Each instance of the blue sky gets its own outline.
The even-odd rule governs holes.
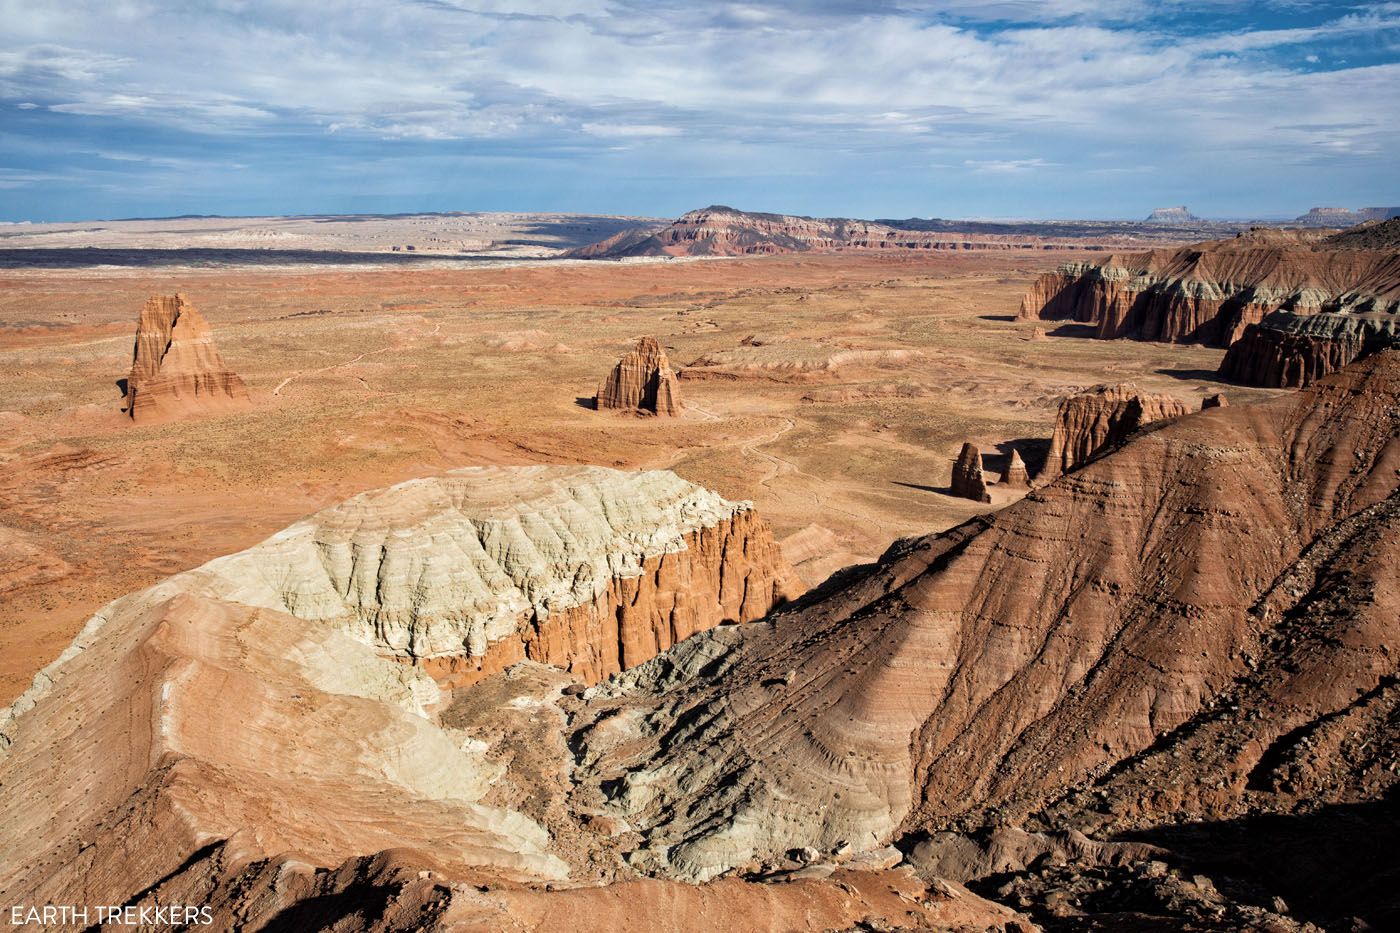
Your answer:
[[[1314,205],[1400,205],[1400,2],[1177,0],[802,0],[735,3],[676,0],[193,0],[0,0],[0,220],[59,220],[200,213],[249,214],[505,210],[671,215],[716,201],[754,210],[870,217],[1141,217],[1153,208],[1184,203],[1207,217],[1293,216]]]

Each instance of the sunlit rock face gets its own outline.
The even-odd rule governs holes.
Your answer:
[[[241,378],[228,367],[217,349],[208,323],[185,295],[172,296],[155,296],[148,300],[139,317],[131,371],[126,381],[125,410],[134,421],[166,420],[205,413],[212,413],[245,407],[250,399]]]

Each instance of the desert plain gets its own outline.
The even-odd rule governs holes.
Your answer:
[[[392,250],[391,243],[434,240],[437,233],[373,224],[371,242],[310,241],[279,244],[288,251],[250,249],[259,236],[180,229],[164,240],[155,222],[95,244],[109,251],[85,257],[69,231],[31,231],[25,249],[9,249],[0,276],[0,539],[0,693],[8,703],[64,648],[94,611],[112,599],[261,540],[296,519],[367,489],[472,465],[596,464],[627,469],[667,469],[730,500],[752,500],[805,584],[813,587],[842,566],[874,560],[898,537],[942,531],[1021,495],[993,485],[991,506],[948,495],[952,463],[967,440],[981,447],[990,479],[1016,448],[1035,475],[1043,460],[1060,398],[1096,384],[1125,382],[1176,396],[1194,410],[1205,396],[1224,391],[1233,405],[1278,393],[1217,382],[1222,349],[1094,338],[1088,325],[1016,320],[1020,299],[1037,276],[1064,260],[1058,253],[1031,249],[882,254],[861,252],[602,262],[549,258],[621,227],[622,221],[509,217],[487,232],[529,230],[530,244],[476,257]],[[133,422],[120,408],[137,313],[149,296],[179,292],[204,313],[224,360],[246,383],[252,404],[236,411],[161,423]],[[619,356],[646,334],[657,337],[677,370],[685,411],[675,419],[593,410],[590,399]],[[207,254],[160,249],[210,236]],[[62,244],[64,261],[44,261],[43,247]],[[480,245],[459,231],[452,250]]]

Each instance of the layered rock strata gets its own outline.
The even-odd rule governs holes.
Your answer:
[[[1321,802],[1381,801],[1400,781],[1394,766],[1400,595],[1393,572],[1400,556],[1400,355],[1385,351],[1321,381],[1301,395],[1183,417],[1145,434],[1006,508],[938,535],[898,542],[877,564],[853,570],[762,625],[712,629],[600,688],[576,724],[580,759],[604,791],[587,797],[643,838],[631,862],[655,871],[703,880],[804,845],[824,854],[1000,826],[1082,831],[1103,839],[1123,830],[1238,817],[1256,810],[1309,813]],[[1297,893],[1311,890],[1303,874],[1328,870],[1322,861],[1290,849]]]
[[[257,560],[229,557],[108,605],[0,722],[0,899],[7,903],[202,904],[288,929],[340,925],[418,930],[505,917],[566,924],[571,901],[589,916],[613,918],[621,902],[655,925],[684,927],[704,917],[749,926],[755,917],[845,929],[894,891],[904,913],[879,925],[951,925],[928,911],[967,907],[958,922],[1009,925],[1020,920],[949,885],[882,870],[908,853],[920,870],[1002,874],[990,892],[1093,909],[1097,897],[1118,926],[1142,927],[1143,892],[1193,899],[1213,928],[1298,930],[1286,907],[1231,909],[1200,873],[1187,854],[1194,838],[1223,871],[1246,873],[1219,886],[1266,905],[1281,894],[1305,916],[1381,927],[1397,910],[1390,801],[1400,785],[1400,673],[1395,652],[1400,627],[1400,351],[1382,350],[1297,393],[1174,419],[1002,509],[939,534],[897,541],[877,563],[844,571],[807,596],[753,624],[714,627],[581,694],[560,671],[526,664],[454,694],[448,718],[438,686],[416,668],[393,662],[356,621],[314,609],[408,579],[428,591],[466,575],[395,555],[391,542],[418,534],[371,509],[329,539],[304,548],[301,530],[269,540]],[[494,540],[532,562],[558,510],[535,507]],[[472,547],[446,523],[430,530],[434,555]],[[1073,887],[1073,861],[1122,872]],[[714,886],[675,889],[665,880],[721,877]],[[447,506],[470,497],[445,483]],[[399,512],[402,486],[381,494]]]
[[[1178,225],[1195,223],[1201,221],[1185,205],[1175,207],[1161,208],[1152,211],[1145,220],[1146,223],[1161,224],[1173,224]]]
[[[1142,392],[1129,382],[1115,385],[1103,385],[1063,399],[1060,404],[1044,471],[1037,481],[1046,482],[1087,462],[1102,452],[1119,444],[1133,433],[1149,425],[1186,414],[1188,410],[1184,403],[1169,395]]]
[[[1323,313],[1303,316],[1287,312],[1275,312],[1259,323],[1249,325],[1239,340],[1230,346],[1220,366],[1220,376],[1246,385],[1294,388],[1304,386],[1364,356],[1384,348],[1400,345],[1400,315],[1388,313],[1368,314]]]
[[[242,379],[227,366],[217,349],[208,323],[184,294],[172,296],[154,296],[147,301],[139,316],[130,374],[127,379],[124,409],[133,420],[161,420],[186,415],[235,409],[249,404],[248,394]]]
[[[618,409],[639,411],[666,416],[678,415],[682,409],[675,373],[671,368],[665,351],[653,336],[642,337],[636,347],[621,358],[599,389],[595,397],[595,407],[599,409]]]
[[[1019,452],[1013,448],[1007,464],[1000,477],[998,485],[1008,488],[1017,489],[1024,489],[1029,487],[1029,477],[1027,468]]]
[[[355,497],[290,527],[264,544],[207,566],[212,592],[302,618],[333,622],[384,654],[412,661],[446,682],[467,684],[526,658],[563,668],[588,684],[641,662],[689,635],[725,622],[751,622],[802,589],[764,522],[746,502],[734,503],[665,471],[627,473],[599,467],[468,468]]]
[[[443,729],[433,719],[443,697],[434,662],[442,662],[458,684],[527,656],[572,671],[557,678],[596,681],[711,625],[754,620],[799,590],[766,525],[750,510],[665,472],[631,473],[588,467],[468,468],[359,496],[298,523],[253,548],[177,575],[102,608],[73,643],[0,718],[0,891],[29,903],[117,904],[219,851],[214,868],[237,874],[250,860],[288,851],[325,867],[359,855],[397,847],[431,852],[435,867],[519,880],[563,880],[571,867],[551,850],[550,835],[532,816],[481,801],[506,770],[481,743]]]
[[[981,455],[979,449],[970,443],[964,443],[959,455],[953,465],[951,477],[950,491],[953,496],[986,503],[991,501],[985,480]]]
[[[1396,314],[1400,309],[1400,251],[1314,248],[1316,235],[1257,230],[1247,235],[1180,248],[1112,255],[1093,262],[1070,263],[1037,279],[1023,299],[1019,317],[1030,320],[1068,320],[1092,325],[1100,339],[1128,338],[1170,342],[1196,342],[1224,348],[1240,338],[1248,326],[1281,309],[1302,315],[1324,312]]]
[[[1332,227],[1345,227],[1369,221],[1383,221],[1400,216],[1400,207],[1365,207],[1354,210],[1343,207],[1315,207],[1296,218],[1294,222],[1311,226]]]

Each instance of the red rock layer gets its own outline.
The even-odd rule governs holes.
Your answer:
[[[1029,484],[1028,470],[1019,452],[1013,449],[1007,465],[1000,478],[998,485],[1008,488],[1021,489],[1027,488]]]
[[[140,314],[133,353],[133,362],[126,388],[125,409],[133,420],[159,419],[239,407],[248,403],[248,395],[242,379],[229,369],[216,348],[209,325],[183,294],[172,296],[156,296],[149,299]]]
[[[639,576],[615,578],[592,603],[521,621],[518,636],[492,643],[483,657],[439,657],[416,662],[438,680],[453,686],[469,685],[525,659],[564,668],[589,685],[644,662],[693,634],[727,623],[745,623],[761,618],[773,608],[799,596],[804,588],[774,539],[767,523],[750,510],[686,536],[687,549],[647,559]]]
[[[1324,314],[1303,316],[1280,312],[1248,327],[1241,338],[1230,346],[1218,370],[1223,377],[1243,384],[1270,387],[1298,387],[1305,386],[1367,354],[1400,342],[1400,315],[1374,315]]]
[[[1184,415],[1188,410],[1184,403],[1169,395],[1140,392],[1131,382],[1110,386],[1099,386],[1061,401],[1043,475],[1039,479],[1046,482],[1087,462],[1102,452],[1119,444],[1136,431],[1150,424]]]
[[[640,410],[659,415],[678,415],[682,409],[675,373],[670,367],[665,351],[653,336],[642,337],[636,348],[623,356],[599,389],[595,397],[595,404],[598,409]]]
[[[991,498],[988,492],[983,471],[980,450],[970,443],[964,443],[959,455],[952,468],[951,484],[951,494],[956,497],[965,498],[980,502],[990,502]]]
[[[1225,348],[1241,337],[1247,327],[1280,308],[1305,313],[1333,310],[1400,311],[1400,252],[1380,250],[1340,250],[1319,248],[1305,235],[1276,231],[1257,231],[1245,236],[1175,249],[1112,255],[1091,263],[1071,263],[1038,278],[1023,299],[1019,317],[1029,320],[1068,320],[1095,325],[1097,336],[1104,339],[1128,338],[1170,342],[1196,342]]]
[[[960,646],[949,692],[916,739],[923,800],[909,824],[989,806],[1025,815],[1056,789],[1083,781],[1083,792],[1059,808],[1060,826],[1181,820],[1187,814],[1219,817],[1280,793],[1291,805],[1313,805],[1311,779],[1329,795],[1381,795],[1398,777],[1370,771],[1374,752],[1328,757],[1333,741],[1353,749],[1385,722],[1397,662],[1390,646],[1400,634],[1400,593],[1394,573],[1400,555],[1400,352],[1371,358],[1323,381],[1306,396],[1182,417],[1002,511],[973,541],[946,535],[918,559],[936,570],[914,599],[931,617],[956,614]],[[1280,782],[1292,767],[1301,775],[1288,790]]]

